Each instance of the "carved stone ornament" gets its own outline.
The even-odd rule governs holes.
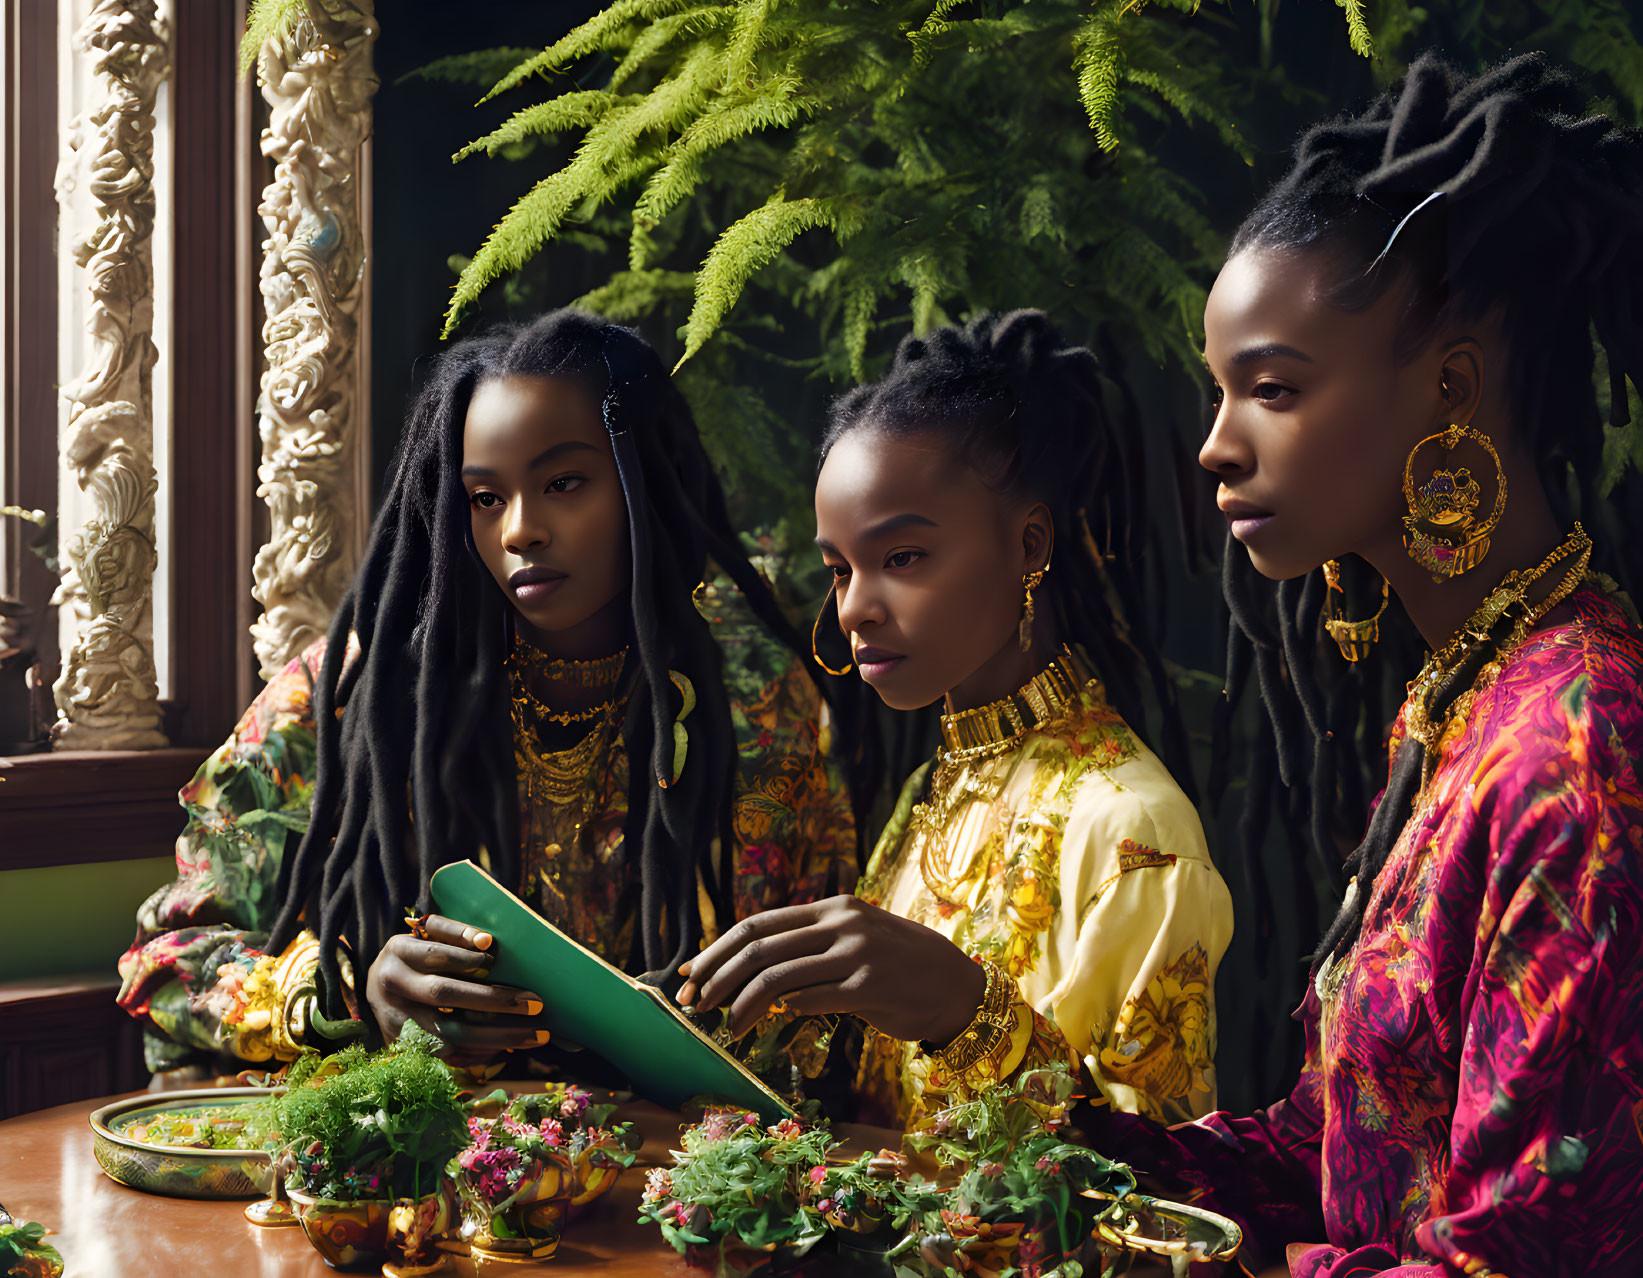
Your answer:
[[[263,677],[270,677],[325,632],[355,565],[358,533],[369,512],[357,509],[360,425],[366,389],[360,380],[359,315],[365,288],[365,242],[361,219],[360,151],[371,127],[371,100],[377,86],[370,53],[378,32],[371,0],[311,0],[292,31],[271,38],[260,51],[258,73],[272,117],[260,145],[276,167],[258,210],[267,231],[260,285],[265,304],[265,363],[259,403],[261,454],[258,495],[269,509],[270,538],[255,557],[253,594],[265,609],[251,629]]]
[[[90,294],[86,326],[92,338],[89,368],[62,390],[68,409],[62,461],[88,499],[88,516],[63,544],[72,566],[59,595],[78,609],[75,635],[53,693],[59,717],[51,736],[58,749],[137,749],[164,746],[152,646],[155,500],[152,405],[153,329],[154,109],[157,91],[169,71],[168,33],[153,0],[97,0],[74,38],[76,50],[91,58],[96,101],[69,128],[63,167],[85,179],[95,222],[73,241],[73,256],[88,278]],[[59,186],[72,191],[75,181],[60,178]]]

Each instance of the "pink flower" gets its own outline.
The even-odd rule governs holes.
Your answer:
[[[467,1121],[467,1127],[471,1137],[477,1140],[483,1138],[488,1139],[490,1129],[486,1120],[478,1117],[469,1117]]]
[[[1053,1175],[1060,1174],[1061,1170],[1061,1164],[1045,1155],[1036,1161],[1035,1166],[1037,1170],[1047,1172]]]
[[[515,1137],[526,1137],[534,1134],[532,1128],[527,1124],[516,1118],[512,1114],[504,1113],[501,1119],[504,1130],[509,1134]]]
[[[543,1120],[539,1129],[541,1137],[546,1144],[552,1147],[558,1147],[565,1143],[562,1124],[557,1120],[548,1118]]]
[[[827,1174],[827,1168],[823,1165],[816,1165],[811,1168],[809,1174],[809,1178],[812,1184],[817,1186],[821,1185]]]
[[[591,1104],[591,1093],[575,1088],[568,1088],[561,1099],[560,1108],[560,1117],[567,1119],[579,1119]]]
[[[775,1125],[768,1128],[768,1134],[779,1140],[793,1140],[802,1134],[802,1125],[793,1118],[785,1118]]]
[[[833,1200],[829,1198],[823,1198],[817,1205],[817,1211],[824,1215],[831,1211],[834,1205]]]
[[[722,1140],[729,1136],[736,1126],[740,1125],[738,1112],[723,1110],[710,1110],[698,1128],[704,1140],[713,1141]]]

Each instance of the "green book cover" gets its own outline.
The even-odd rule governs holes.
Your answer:
[[[473,862],[465,861],[440,868],[430,881],[434,908],[442,915],[493,934],[499,954],[489,978],[496,983],[531,990],[544,999],[544,1015],[551,1034],[594,1050],[625,1072],[640,1096],[674,1109],[693,1096],[712,1096],[757,1112],[768,1123],[793,1114],[790,1107],[722,1047],[700,1031],[661,991],[639,982],[590,951],[543,918]]]

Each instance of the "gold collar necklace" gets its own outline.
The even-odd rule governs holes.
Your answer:
[[[600,689],[613,687],[618,681],[629,651],[627,646],[608,656],[586,660],[563,659],[555,658],[516,635],[514,645],[508,656],[508,665],[519,676],[532,675],[563,688]]]
[[[1442,649],[1430,655],[1415,680],[1410,683],[1404,717],[1405,735],[1421,743],[1426,750],[1420,793],[1424,794],[1435,768],[1436,757],[1452,725],[1465,722],[1477,693],[1494,681],[1507,660],[1532,628],[1585,581],[1593,547],[1581,524],[1576,521],[1571,532],[1536,566],[1528,570],[1514,570],[1491,592]],[[1474,650],[1487,642],[1498,624],[1515,611],[1517,619],[1492,658],[1474,677],[1470,687],[1451,702],[1448,711],[1434,714],[1433,703],[1440,690]],[[1528,596],[1534,585],[1561,561],[1573,557],[1573,564],[1540,603],[1530,603]]]
[[[941,716],[942,762],[954,762],[1006,753],[1029,733],[1065,717],[1079,702],[1084,688],[1096,680],[1082,651],[1066,645],[1047,667],[1010,696],[971,709]]]

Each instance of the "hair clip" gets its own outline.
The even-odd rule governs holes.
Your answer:
[[[1443,191],[1439,190],[1431,193],[1422,200],[1395,225],[1384,247],[1367,269],[1366,274],[1375,270],[1391,251],[1398,237],[1413,218],[1444,195]],[[1371,197],[1365,195],[1361,197],[1375,203]],[[1377,208],[1383,207],[1376,203]]]

